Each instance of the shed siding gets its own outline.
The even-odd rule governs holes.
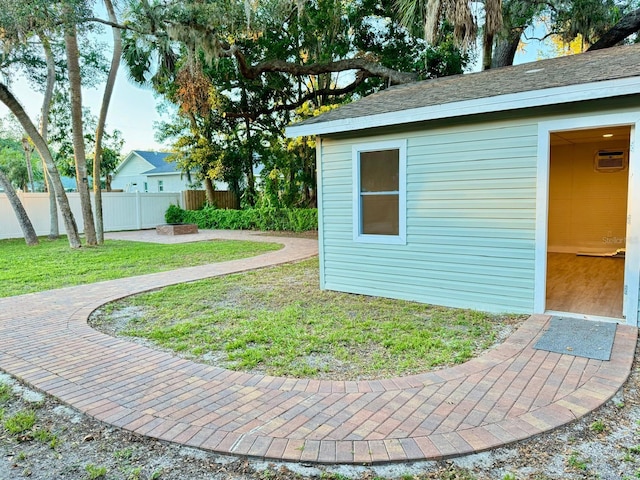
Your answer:
[[[349,139],[324,138],[322,142],[322,165],[320,172],[322,185],[323,287],[328,289],[406,299],[455,307],[466,307],[492,311],[531,312],[534,304],[534,276],[537,122],[520,121],[450,127],[381,136]],[[407,245],[389,245],[354,243],[352,236],[352,172],[351,149],[353,144],[407,138]]]

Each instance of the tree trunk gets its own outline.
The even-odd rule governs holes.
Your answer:
[[[496,68],[513,65],[514,58],[517,51],[524,28],[518,28],[511,29],[506,37],[498,37],[493,53],[492,64],[492,68]]]
[[[486,28],[485,33],[483,37],[483,51],[482,66],[482,70],[489,70],[492,66],[492,53],[493,49],[494,35],[486,33]]]
[[[589,51],[607,48],[614,46],[632,34],[640,31],[640,9],[638,9],[626,15],[610,29],[596,42],[587,49]]]
[[[47,68],[47,78],[43,101],[41,110],[40,129],[40,133],[44,141],[47,143],[48,133],[49,114],[52,101],[56,75],[55,66],[55,61],[49,40],[44,34],[40,34],[40,39],[44,49]],[[59,232],[58,215],[55,192],[51,187],[51,179],[46,167],[45,159],[42,158],[45,188],[48,193],[49,203],[50,231],[48,237],[50,240],[59,238]]]
[[[77,41],[75,24],[70,23],[65,26],[65,32],[64,36],[68,67],[72,124],[72,135],[76,172],[76,181],[80,199],[84,225],[85,240],[88,245],[97,245],[96,234],[89,190],[82,115],[81,79],[79,61],[79,51]]]
[[[214,188],[212,180],[207,176],[206,176],[204,180],[204,183],[207,203],[210,205],[214,205]]]
[[[76,224],[56,166],[51,154],[46,143],[24,110],[22,106],[8,89],[5,84],[0,82],[0,102],[4,103],[18,120],[27,134],[32,140],[38,152],[45,163],[63,218],[70,246],[77,249],[81,244]]]
[[[23,234],[25,241],[29,246],[33,246],[39,243],[37,235],[31,222],[15,190],[8,179],[0,169],[0,186],[2,186],[13,209]]]
[[[121,32],[119,28],[112,27],[112,31],[114,44],[110,69],[104,91],[102,103],[95,138],[95,150],[93,170],[94,186],[94,194],[96,218],[96,235],[98,244],[104,244],[104,233],[102,203],[102,192],[100,179],[101,175],[102,139],[108,110],[120,62],[122,51],[122,45]],[[118,20],[113,7],[111,0],[103,0],[111,22],[117,24]]]
[[[247,184],[245,192],[245,198],[250,206],[254,207],[256,202],[255,181],[253,171],[253,151],[251,133],[251,122],[249,118],[245,116],[246,140],[246,157],[243,161]],[[241,104],[244,112],[248,110],[248,102],[246,88],[244,85],[241,91]]]
[[[246,127],[247,155],[244,163],[245,165],[245,173],[247,180],[247,185],[245,197],[251,207],[255,207],[256,201],[255,180],[253,170],[253,149],[251,145],[251,130],[250,121],[247,117],[245,120]]]
[[[33,168],[31,162],[32,148],[27,137],[23,135],[22,140],[22,144],[25,156],[25,161],[26,163],[29,186],[31,192],[35,192],[33,172]]]

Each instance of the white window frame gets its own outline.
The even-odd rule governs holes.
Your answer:
[[[406,245],[406,184],[407,140],[393,140],[358,144],[352,146],[352,159],[353,181],[352,189],[353,193],[353,238],[354,242],[368,243],[387,244]],[[362,216],[360,183],[360,153],[367,152],[381,151],[384,150],[398,150],[399,154],[399,182],[398,189],[399,216],[398,235],[389,235],[367,234],[362,233]]]
[[[163,180],[158,180],[158,192],[164,192],[164,184]]]

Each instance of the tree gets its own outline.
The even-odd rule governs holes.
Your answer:
[[[38,36],[42,45],[47,71],[43,98],[40,117],[40,133],[44,141],[48,144],[48,136],[49,114],[55,86],[56,74],[56,65],[51,45],[47,36],[41,31]],[[45,185],[49,198],[49,207],[50,229],[48,237],[51,240],[59,238],[59,231],[57,207],[54,190],[51,187],[51,179],[43,162],[43,166]]]
[[[45,34],[55,21],[56,13],[49,2],[36,1],[28,2],[12,0],[0,0],[0,26],[3,32],[0,41],[6,54],[0,63],[0,68],[4,71],[25,68],[35,74],[41,64],[34,45],[31,40],[40,33]],[[68,200],[50,151],[46,142],[11,91],[6,83],[0,81],[0,102],[4,103],[16,118],[26,133],[32,140],[36,149],[45,163],[47,174],[50,180],[50,185],[53,189],[63,218],[70,246],[76,248],[81,245],[75,221],[69,205]]]
[[[24,147],[22,143],[14,138],[9,137],[5,131],[5,138],[0,138],[0,165],[8,179],[14,187],[26,191],[35,191],[34,187],[30,187],[29,184],[34,179],[40,179],[41,175],[33,158],[28,158],[31,165],[31,176],[25,161]]]
[[[29,141],[28,137],[23,136],[21,140],[22,146],[24,152],[25,162],[27,173],[28,180],[31,192],[35,192],[34,177],[33,170],[33,166],[31,162],[31,157],[33,152],[33,148]],[[23,189],[26,191],[26,188]]]
[[[623,16],[616,24],[603,34],[602,34],[598,40],[589,47],[589,50],[596,50],[610,47],[615,45],[629,37],[631,35],[640,31],[640,9],[636,9]]]
[[[76,171],[77,188],[80,198],[84,226],[85,240],[88,245],[97,245],[97,241],[88,183],[88,174],[84,138],[84,131],[82,117],[82,96],[81,91],[82,85],[79,60],[80,56],[77,39],[77,31],[75,14],[67,5],[64,10],[68,18],[64,26],[64,40],[67,59],[72,127],[72,134]]]
[[[14,211],[25,239],[26,245],[33,246],[39,243],[37,235],[29,218],[16,192],[10,182],[0,167],[0,187],[2,187]]]
[[[36,149],[45,162],[48,174],[51,178],[57,201],[60,207],[68,237],[69,243],[72,248],[77,248],[81,246],[78,230],[72,213],[56,166],[52,156],[46,143],[24,110],[22,106],[4,83],[0,82],[0,101],[6,105],[19,122],[27,134],[32,140]]]
[[[102,169],[101,165],[103,158],[103,138],[107,114],[122,54],[122,41],[120,29],[114,26],[112,30],[114,46],[113,48],[111,65],[105,87],[97,126],[95,136],[95,149],[93,166],[94,186],[94,194],[96,213],[96,228],[97,244],[104,244],[104,233],[102,209],[102,195],[100,177]],[[111,0],[104,0],[110,21],[116,24],[118,20]],[[107,174],[107,189],[110,190],[110,185],[109,174]]]
[[[547,20],[549,35],[558,35],[568,42],[580,35],[586,43],[585,47],[593,45],[590,49],[605,48],[615,45],[640,29],[640,10],[628,11],[632,3],[617,2],[613,0],[570,0],[566,1],[554,0],[547,1],[539,0],[492,0],[484,2],[484,25],[482,29],[483,69],[511,65],[525,30],[544,16]],[[454,26],[454,35],[459,45],[466,46],[474,45],[477,28],[475,21],[470,14],[469,0],[398,0],[397,4],[399,13],[405,25],[415,25],[416,18],[422,19],[426,37],[431,40],[435,39],[442,26],[449,22]]]
[[[207,185],[212,180],[223,179],[251,206],[257,201],[254,173],[256,163],[268,164],[273,176],[286,175],[281,183],[283,201],[311,206],[315,201],[315,156],[301,146],[289,150],[283,137],[283,130],[299,109],[314,110],[321,106],[339,104],[387,87],[396,79],[428,78],[450,73],[460,73],[467,60],[446,36],[441,46],[434,47],[411,35],[393,20],[391,9],[372,0],[353,2],[328,0],[320,2],[286,2],[257,4],[248,17],[240,1],[223,19],[224,27],[232,32],[232,45],[225,45],[218,32],[212,37],[198,30],[196,41],[183,40],[189,26],[176,26],[176,12],[159,3],[142,8],[127,20],[138,29],[125,33],[124,56],[132,77],[141,83],[147,83],[177,107],[181,119],[163,128],[163,138],[174,137],[180,165],[195,173]],[[183,15],[194,14],[196,25],[209,25],[222,20],[190,3],[179,7]],[[367,69],[342,75],[338,73],[354,66],[365,65]],[[382,79],[373,74],[374,70],[384,74]],[[153,30],[153,36],[139,32]],[[183,35],[174,31],[184,29]]]

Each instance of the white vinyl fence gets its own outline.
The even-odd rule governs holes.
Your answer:
[[[102,192],[104,231],[136,230],[155,227],[160,224],[165,223],[164,216],[167,209],[171,204],[180,205],[181,194],[168,192],[158,193],[144,193]],[[38,235],[46,235],[50,232],[49,211],[49,199],[47,193],[18,193]],[[0,239],[13,238],[19,238],[23,235],[12,208],[5,194],[0,192]],[[68,197],[79,231],[83,231],[83,221],[78,193],[67,193]],[[59,214],[59,229],[61,234],[65,233],[64,222]]]

